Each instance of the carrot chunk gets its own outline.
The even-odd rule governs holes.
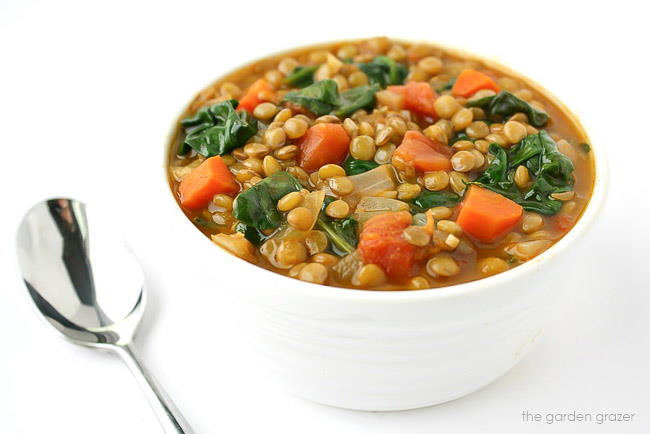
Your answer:
[[[345,130],[340,124],[324,123],[320,123],[309,128],[299,141],[300,152],[299,159],[299,165],[304,169],[309,172],[315,171],[325,164],[334,163],[341,163],[345,158],[349,149],[350,138]]]
[[[485,243],[493,242],[516,226],[522,217],[523,209],[519,204],[495,192],[472,184],[461,205],[461,209],[456,222],[463,228],[464,232]]]
[[[409,212],[403,211],[377,215],[364,223],[358,246],[360,252],[365,262],[375,264],[381,267],[391,279],[402,280],[412,276],[416,247],[408,242],[401,236],[404,229],[412,224],[412,218]]]
[[[479,90],[488,89],[499,92],[500,88],[490,77],[478,71],[472,69],[468,69],[461,72],[461,73],[457,78],[452,88],[452,95],[467,97],[475,93]]]
[[[223,193],[227,194],[239,191],[239,186],[223,160],[218,155],[207,159],[186,176],[181,182],[179,186],[180,200],[183,207],[192,210],[200,209],[207,205],[215,194]]]
[[[266,79],[257,79],[249,88],[244,96],[239,100],[239,104],[236,110],[245,110],[252,114],[252,113],[256,106],[263,102],[272,100],[274,95],[273,89]]]
[[[437,117],[434,105],[437,95],[428,82],[409,82],[404,85],[394,86],[388,86],[387,90],[404,96],[404,104],[405,108],[430,117]]]
[[[396,149],[394,154],[413,166],[416,170],[421,172],[441,170],[451,170],[451,163],[450,158],[453,153],[452,149],[443,144],[434,142],[419,132],[415,131],[407,131],[401,143]]]

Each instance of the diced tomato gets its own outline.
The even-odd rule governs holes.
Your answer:
[[[556,217],[556,221],[555,223],[556,227],[562,231],[566,231],[572,227],[573,225],[574,220],[571,216],[567,215],[560,215]]]
[[[413,274],[413,268],[416,251],[416,247],[402,238],[402,233],[405,228],[412,224],[412,216],[406,211],[401,211],[377,215],[364,223],[358,247],[365,262],[375,264],[381,267],[390,278],[397,280],[405,280]]]

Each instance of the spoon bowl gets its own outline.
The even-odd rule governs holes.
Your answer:
[[[27,213],[18,231],[18,259],[29,294],[42,317],[62,335],[77,344],[99,347],[131,341],[144,310],[143,276],[134,257],[125,250],[119,255],[112,254],[121,247],[115,244],[116,237],[94,236],[91,250],[86,206],[82,203],[68,199],[53,199],[38,204]],[[112,274],[102,272],[103,261],[95,261],[95,254],[114,256],[120,261],[119,270],[113,262],[104,261],[115,270]],[[103,273],[110,279],[94,279]],[[111,303],[102,303],[104,298]]]
[[[113,233],[112,226],[106,219],[96,218],[95,222],[101,223],[98,230],[93,227],[93,237],[91,245],[87,210],[83,203],[72,199],[54,198],[37,204],[27,212],[18,229],[17,242],[18,261],[28,293],[38,313],[52,328],[69,341],[86,346],[114,351],[125,361],[140,384],[166,433],[191,433],[190,428],[171,401],[143,366],[132,346],[132,341],[143,313],[145,304],[144,279],[136,259],[125,247]]]

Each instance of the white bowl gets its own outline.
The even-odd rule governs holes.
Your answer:
[[[561,279],[550,279],[571,271],[569,250],[574,247],[595,218],[605,198],[607,173],[603,151],[597,144],[592,147],[595,159],[595,183],[592,197],[584,213],[568,234],[539,256],[502,274],[446,288],[398,292],[345,289],[302,282],[258,267],[233,256],[213,244],[185,217],[172,196],[168,196],[169,205],[177,216],[176,224],[184,227],[184,242],[195,258],[204,257],[211,261],[215,282],[224,271],[245,277],[237,292],[246,299],[261,356],[267,359],[272,372],[283,381],[292,393],[312,401],[349,409],[379,411],[403,410],[439,404],[468,394],[490,383],[514,366],[530,349],[542,331],[549,302],[562,290]],[[550,94],[533,83],[533,87],[552,98]],[[553,98],[568,113],[568,109]]]

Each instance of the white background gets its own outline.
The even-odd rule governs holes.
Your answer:
[[[650,431],[650,256],[649,121],[648,14],[632,2],[585,2],[583,6],[569,2],[428,1],[424,2],[281,1],[179,2],[41,2],[0,0],[0,204],[0,432],[5,433],[158,433],[158,425],[131,376],[117,358],[68,344],[52,335],[36,318],[26,300],[14,257],[14,231],[23,212],[39,199],[57,195],[75,196],[101,208],[116,225],[125,227],[127,239],[143,264],[152,300],[138,342],[146,360],[199,433],[503,433],[507,432],[640,433]],[[564,295],[542,341],[523,362],[498,381],[471,396],[436,407],[397,413],[362,413],[324,407],[286,395],[262,370],[238,328],[228,293],[236,290],[239,277],[224,272],[221,282],[199,283],[202,270],[192,269],[192,254],[179,246],[177,230],[159,204],[167,199],[161,166],[161,154],[170,123],[193,93],[222,73],[250,59],[293,46],[317,41],[379,35],[436,41],[492,57],[534,78],[561,98],[582,118],[595,146],[608,150],[611,170],[611,188],[607,205],[574,262],[574,274],[548,277],[549,285],[563,285]],[[523,412],[635,412],[632,423],[584,424],[523,424]]]

